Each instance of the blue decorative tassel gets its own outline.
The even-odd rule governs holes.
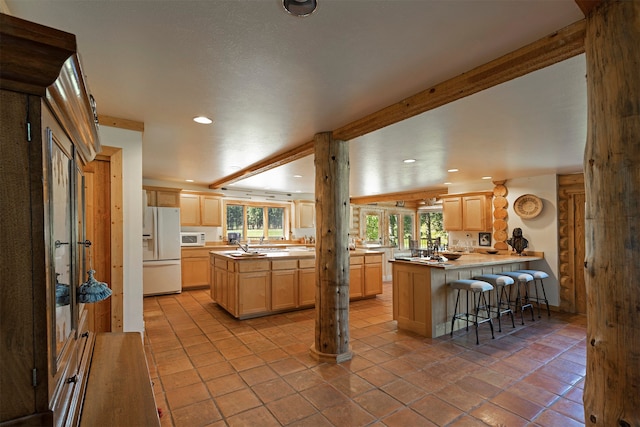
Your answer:
[[[78,288],[78,303],[95,303],[106,299],[111,296],[112,292],[106,283],[97,281],[94,277],[95,270],[88,270],[88,280]]]

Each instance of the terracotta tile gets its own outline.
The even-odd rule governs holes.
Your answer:
[[[265,365],[245,370],[239,373],[242,378],[250,387],[275,378],[279,376],[268,366]]]
[[[283,425],[288,425],[295,421],[297,421],[308,417],[317,412],[317,410],[306,400],[298,394],[294,394],[279,400],[271,402],[266,405],[270,411],[278,420]]]
[[[388,394],[406,405],[407,405],[425,396],[425,391],[402,379],[399,379],[380,388]]]
[[[549,408],[555,411],[572,418],[577,421],[583,423],[585,422],[584,415],[584,408],[583,404],[575,402],[571,400],[563,398],[560,398]]]
[[[289,358],[285,359],[279,360],[270,364],[271,368],[275,370],[280,376],[285,376],[292,373],[304,370],[307,368],[304,365],[294,358]]]
[[[160,377],[178,372],[181,372],[193,369],[193,365],[187,356],[181,358],[168,361],[167,362],[157,363],[157,370]]]
[[[187,354],[191,357],[202,354],[204,354],[216,351],[216,347],[207,339],[205,337],[206,341],[201,343],[200,343],[189,346],[185,346],[185,350]]]
[[[206,400],[176,409],[171,411],[171,417],[164,415],[161,421],[165,418],[173,418],[175,427],[192,427],[207,426],[221,419],[221,415],[212,400]]]
[[[249,355],[230,360],[231,365],[233,366],[235,370],[239,372],[245,370],[250,369],[262,365],[264,365],[264,361],[258,357],[253,354],[249,354]]]
[[[498,394],[501,390],[501,389],[486,382],[482,380],[473,377],[473,376],[469,376],[457,382],[456,383],[459,387],[470,392],[476,393],[485,398],[489,398],[494,396]]]
[[[172,411],[178,408],[191,405],[195,402],[211,399],[206,386],[202,383],[200,383],[192,384],[187,386],[166,391],[165,395],[168,403]]]
[[[492,426],[498,426],[521,427],[527,426],[528,422],[524,419],[498,406],[488,402],[487,402],[470,412],[470,415],[481,420],[485,423]]]
[[[404,408],[383,419],[382,421],[385,426],[392,427],[396,427],[419,426],[424,427],[437,426],[434,424],[422,416],[411,410],[407,408]]]
[[[370,383],[378,387],[385,385],[398,379],[398,377],[390,372],[380,367],[376,366],[373,366],[360,371],[357,374]]]
[[[323,411],[322,414],[331,422],[336,426],[347,427],[356,427],[365,426],[370,424],[376,419],[371,415],[350,400],[343,403],[332,407]]]
[[[202,379],[205,381],[209,380],[223,376],[228,375],[235,372],[231,364],[225,361],[222,361],[205,366],[197,369]]]
[[[222,413],[227,418],[250,409],[262,406],[260,401],[250,389],[242,389],[217,397],[216,402]]]
[[[369,426],[417,425],[480,426],[493,419],[508,425],[521,425],[538,408],[548,407],[532,421],[532,425],[580,425],[586,361],[586,322],[584,317],[557,313],[513,330],[506,328],[491,341],[487,328],[481,328],[481,345],[476,347],[474,333],[451,340],[447,337],[428,339],[398,329],[392,317],[390,282],[385,282],[385,294],[372,299],[354,302],[350,307],[353,359],[339,365],[323,364],[310,357],[308,350],[314,339],[314,310],[307,310],[241,321],[232,318],[211,301],[207,291],[188,291],[176,296],[145,298],[145,350],[158,406],[164,408],[162,427],[189,425],[218,427],[236,425],[348,426],[365,424]],[[198,401],[197,387],[202,387],[199,377],[206,381],[206,394],[217,396]],[[384,390],[403,400],[405,405]],[[165,389],[172,393],[169,401]],[[185,389],[179,397],[176,390]]]
[[[220,353],[216,351],[211,351],[213,352],[204,353],[190,356],[192,363],[196,368],[200,368],[206,366],[219,362],[224,361],[224,357]]]
[[[583,403],[583,398],[584,392],[583,388],[578,387],[574,387],[566,393],[563,397],[573,401],[582,405]]]
[[[533,420],[544,408],[543,406],[530,401],[516,394],[506,391],[507,392],[502,392],[490,400],[493,403],[527,420]]]
[[[325,383],[310,388],[299,393],[315,406],[318,410],[323,411],[328,408],[348,401],[348,398],[331,385]]]
[[[453,384],[443,388],[437,393],[437,397],[450,404],[464,411],[468,411],[477,406],[485,399],[478,394],[472,391],[468,391],[459,387],[458,385]]]
[[[349,397],[353,397],[361,394],[374,388],[374,386],[365,380],[358,376],[353,374],[349,374],[347,375],[343,375],[333,379],[328,382],[332,385],[337,389]]]
[[[289,395],[296,393],[296,391],[286,382],[281,378],[278,377],[271,380],[254,385],[252,389],[261,400],[265,403],[277,400]]]
[[[264,407],[257,407],[226,419],[227,423],[229,427],[244,427],[249,426],[272,427],[277,427],[281,425],[273,415]]]
[[[551,377],[543,374],[537,371],[523,378],[523,382],[537,386],[558,395],[562,395],[571,388],[571,385],[564,382],[556,378]]]
[[[244,382],[238,374],[231,374],[213,379],[205,383],[210,392],[212,396],[216,397],[230,393],[239,390],[247,388],[246,384]]]
[[[190,370],[186,371],[176,373],[167,375],[166,375],[161,378],[163,388],[167,391],[202,382],[201,378],[196,370]]]
[[[488,425],[483,422],[473,417],[466,415],[464,415],[447,425],[447,427],[485,427]]]
[[[537,426],[546,427],[556,427],[560,426],[565,427],[583,427],[584,424],[571,418],[552,410],[547,409],[540,415],[534,420]]]
[[[434,395],[429,395],[417,401],[410,405],[411,409],[417,412],[437,425],[446,425],[464,413],[458,408],[440,399]]]

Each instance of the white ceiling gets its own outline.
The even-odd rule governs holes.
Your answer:
[[[315,133],[333,130],[534,41],[583,18],[574,0],[450,1],[412,0],[320,0],[317,12],[303,19],[286,14],[279,0],[231,0],[95,1],[5,0],[11,14],[19,17],[76,34],[88,84],[96,99],[100,114],[144,122],[143,178],[180,182],[190,178],[205,186],[261,160],[311,141]],[[360,196],[446,187],[442,183],[477,183],[483,175],[499,179],[581,171],[586,137],[586,91],[584,54],[350,141],[351,196]],[[237,183],[235,188],[306,193],[314,193],[313,156],[308,157]],[[213,125],[198,125],[191,119],[204,114],[215,120]],[[405,158],[416,158],[415,164],[402,164]],[[448,168],[458,168],[461,172],[447,173]]]

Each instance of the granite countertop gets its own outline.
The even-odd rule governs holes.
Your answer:
[[[477,253],[464,253],[461,257],[456,260],[449,260],[445,262],[440,262],[417,257],[400,257],[390,260],[390,262],[396,262],[407,263],[429,267],[445,269],[445,270],[483,266],[532,261],[540,260],[544,258],[542,254],[533,254],[525,256],[520,256],[509,254],[496,254],[496,255]]]

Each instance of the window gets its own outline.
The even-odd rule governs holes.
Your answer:
[[[237,233],[238,239],[275,239],[280,240],[285,238],[288,232],[287,216],[289,212],[289,207],[285,205],[273,205],[251,204],[243,205],[230,203],[226,205],[226,226],[227,236],[231,233]]]
[[[402,229],[403,243],[402,248],[410,248],[410,242],[413,238],[414,234],[414,215],[404,214],[402,216],[403,220]]]
[[[398,247],[399,229],[399,223],[397,214],[390,214],[389,217],[389,225],[388,229],[389,243],[391,246]]]
[[[381,238],[380,231],[380,215],[376,213],[367,213],[365,217],[365,235],[366,241],[377,241]]]
[[[438,239],[440,239],[440,245],[448,245],[448,236],[443,226],[443,216],[442,212],[420,212],[420,247],[426,247],[433,246]]]

